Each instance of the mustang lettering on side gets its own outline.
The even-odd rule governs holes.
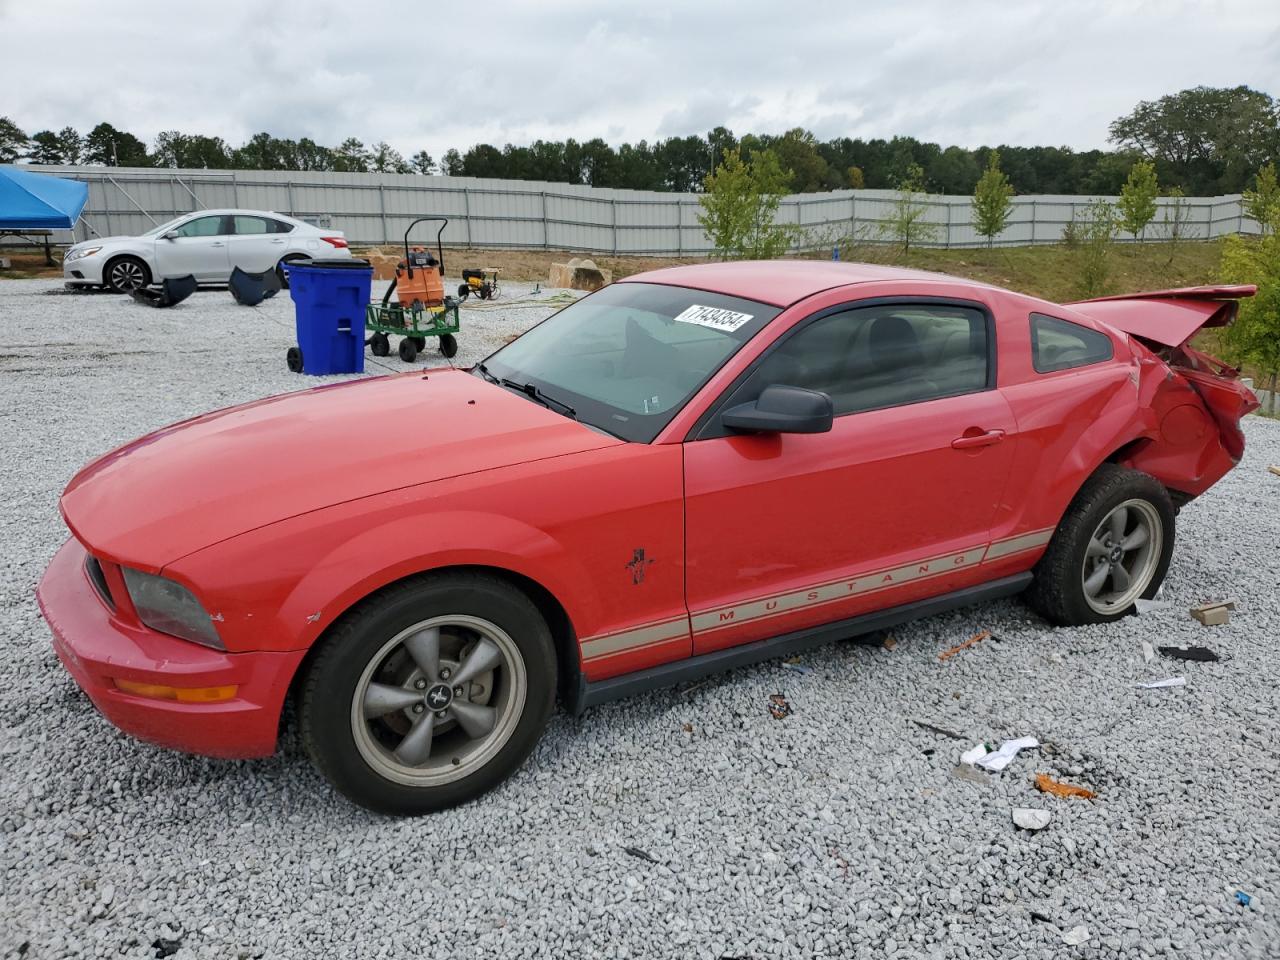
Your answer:
[[[1258,404],[1231,369],[1189,345],[1198,329],[1227,325],[1252,287],[1191,288],[1060,305],[944,275],[847,263],[771,262],[682,266],[634,276],[573,303],[469,370],[443,369],[355,381],[225,409],[153,433],[93,461],[69,483],[60,505],[72,535],[42,578],[38,596],[61,661],[108,719],[137,738],[222,758],[271,755],[286,696],[295,698],[302,742],[315,764],[351,800],[377,810],[412,815],[468,801],[506,778],[531,754],[558,697],[572,710],[1015,592],[1054,624],[1104,623],[1124,616],[1161,586],[1174,545],[1175,512],[1226,474],[1244,453],[1240,419]],[[377,411],[430,407],[437,427],[424,437],[367,429]]]

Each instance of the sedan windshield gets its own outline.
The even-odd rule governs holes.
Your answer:
[[[185,214],[181,216],[152,228],[141,235],[143,237],[159,236],[164,233],[174,228],[189,218],[190,214]]]
[[[476,372],[559,412],[629,441],[650,442],[721,366],[780,311],[763,303],[686,288],[644,283],[618,283],[571,304],[479,364]]]

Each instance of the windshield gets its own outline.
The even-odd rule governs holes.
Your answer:
[[[158,236],[174,228],[189,218],[191,214],[186,214],[163,223],[140,235],[144,237]]]
[[[749,300],[685,288],[643,283],[618,283],[571,304],[488,358],[481,366],[491,376],[560,412],[630,441],[651,442],[682,407],[735,352],[781,311],[777,308]]]

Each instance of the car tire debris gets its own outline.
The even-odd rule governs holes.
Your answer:
[[[1185,647],[1161,646],[1158,651],[1163,656],[1185,661],[1198,662],[1219,662],[1220,658],[1217,653],[1210,649],[1202,646],[1189,646]]]

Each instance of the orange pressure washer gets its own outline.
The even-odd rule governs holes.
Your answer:
[[[416,311],[443,306],[445,301],[444,284],[444,261],[441,236],[448,220],[442,217],[425,217],[414,221],[406,231],[404,242],[404,259],[397,264],[393,286],[399,302],[403,308]],[[444,221],[437,235],[438,258],[433,256],[425,247],[417,246],[409,248],[408,234],[417,223],[434,220]]]
[[[390,351],[389,334],[403,337],[398,349],[402,360],[411,363],[425,346],[428,337],[438,337],[441,354],[450,359],[458,352],[455,334],[459,332],[458,302],[444,293],[442,233],[449,220],[443,217],[424,217],[413,221],[405,232],[404,257],[397,265],[394,278],[380,301],[371,303],[366,308],[365,327],[371,334],[366,342],[375,356],[387,356]],[[425,221],[442,221],[437,237],[437,259],[424,247],[410,247],[408,237],[414,226]],[[397,303],[390,302],[393,292]]]

